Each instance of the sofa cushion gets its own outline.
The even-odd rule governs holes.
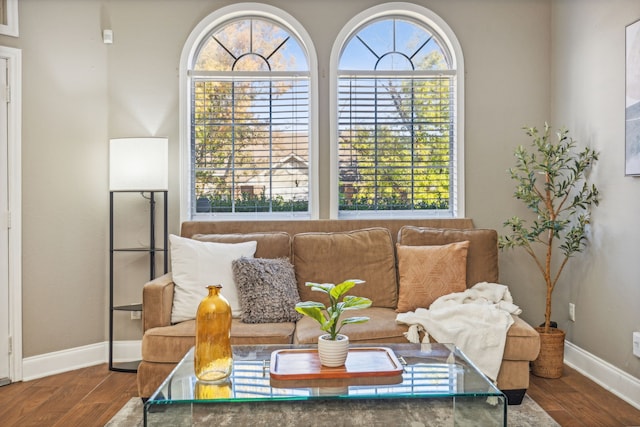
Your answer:
[[[537,358],[540,348],[539,334],[533,327],[516,315],[512,315],[514,322],[507,332],[507,338],[504,351],[503,358],[505,360],[521,361],[522,360],[531,361]]]
[[[291,322],[265,323],[254,324],[245,323],[237,319],[232,319],[231,340],[232,345],[247,345],[270,344],[292,344],[294,332],[297,323]]]
[[[195,345],[195,320],[190,320],[173,325],[153,328],[146,331],[142,340],[142,360],[149,362],[164,363],[176,363],[180,361],[189,349]]]
[[[440,229],[424,227],[403,226],[398,233],[398,243],[411,246],[442,245],[457,242],[470,241],[467,258],[466,284],[470,287],[480,282],[498,283],[498,258],[497,235],[496,230],[486,229],[466,229],[462,230],[450,229]]]
[[[299,294],[302,301],[318,301],[327,304],[329,299],[323,294],[305,286],[305,282],[328,283],[337,284],[349,279],[365,280],[366,284],[360,284],[351,289],[349,294],[368,298],[372,300],[372,306],[379,307],[395,308],[397,303],[397,286],[394,249],[391,236],[386,228],[371,228],[347,232],[323,233],[301,233],[293,236],[293,255]]]
[[[501,365],[496,382],[499,389],[505,391],[512,390],[527,389],[529,386],[530,368],[529,370],[530,361],[526,360],[507,360],[503,359]],[[509,396],[509,404],[511,404],[510,398]]]
[[[466,288],[466,276],[468,241],[463,241],[440,246],[408,246],[397,244],[399,287],[399,292],[397,312],[405,312],[414,311],[418,308],[428,308],[439,297],[456,292],[463,292]]]
[[[139,364],[137,370],[137,376],[138,394],[140,398],[147,399],[155,392],[168,376],[175,368],[176,364],[172,363],[159,363],[149,362],[142,360]]]
[[[341,332],[349,336],[350,342],[377,342],[390,343],[395,342],[406,343],[408,342],[403,333],[407,331],[407,325],[399,324],[395,321],[397,314],[394,309],[378,307],[370,307],[370,308],[347,312],[342,315],[342,319],[354,316],[367,316],[370,320],[361,324],[355,324],[345,325]],[[309,317],[305,316],[296,323],[296,327],[294,339],[294,343],[298,344],[317,344],[317,337],[325,333],[320,328],[318,322]]]
[[[272,259],[248,258],[243,257],[232,262],[234,277],[239,294],[242,311],[241,318],[244,323],[263,323],[297,321],[302,315],[295,310],[295,306],[300,300],[298,292],[294,268],[290,261],[286,258]]]
[[[195,320],[190,320],[169,326],[152,328],[146,331],[142,340],[142,359],[147,362],[164,363],[176,363],[180,361],[191,347],[195,346]],[[240,319],[232,319],[231,336],[231,345],[272,344],[291,344],[296,323],[290,322],[251,324],[243,323]]]
[[[291,258],[291,240],[290,235],[286,232],[264,232],[262,233],[248,233],[244,234],[240,233],[228,234],[196,234],[191,237],[198,241],[225,243],[238,243],[252,241],[257,241],[256,250],[254,256],[256,258]]]
[[[234,316],[240,316],[241,310],[233,275],[231,262],[243,256],[252,258],[256,249],[256,240],[242,243],[223,243],[203,242],[170,234],[172,275],[175,285],[171,319],[172,323],[175,323],[194,318],[199,304],[206,296],[208,292],[206,286],[220,284],[224,287],[220,293],[228,300]]]

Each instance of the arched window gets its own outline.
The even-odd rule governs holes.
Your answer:
[[[209,218],[213,216],[253,217],[260,216],[291,216],[312,217],[314,205],[311,149],[314,137],[312,104],[315,82],[310,70],[314,69],[315,55],[311,42],[293,18],[273,7],[251,4],[230,6],[210,15],[192,34],[183,54],[186,68],[185,84],[187,92],[185,127],[188,152],[183,155],[188,171],[182,178],[188,181],[189,194],[183,198],[183,219]]]
[[[453,34],[440,19],[424,8],[404,3],[392,3],[371,9],[358,16],[348,24],[334,47],[333,65],[336,69],[335,98],[335,115],[337,122],[334,135],[334,161],[337,168],[333,189],[336,193],[332,215],[340,217],[367,216],[458,216],[463,214],[461,199],[462,150],[461,91],[461,52]]]

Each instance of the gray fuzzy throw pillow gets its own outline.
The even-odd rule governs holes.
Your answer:
[[[300,302],[294,268],[288,259],[284,258],[275,259],[257,258],[247,258],[243,257],[232,262],[232,267],[235,281],[237,286],[242,313],[241,318],[244,323],[270,323],[296,321],[303,316],[294,310],[295,304]]]

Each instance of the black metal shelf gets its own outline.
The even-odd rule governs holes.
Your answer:
[[[124,311],[135,312],[142,311],[142,305],[141,303],[137,303],[135,304],[124,305],[118,306],[114,306],[113,305],[112,310],[119,311]]]
[[[114,254],[119,253],[147,253],[149,256],[149,280],[153,280],[156,276],[156,254],[159,253],[163,254],[163,261],[164,273],[168,273],[168,210],[167,191],[148,191],[142,190],[136,191],[129,190],[125,191],[110,191],[110,289],[109,332],[109,369],[113,371],[126,372],[137,372],[140,361],[122,362],[113,362],[114,324],[114,312],[118,311],[133,312],[142,311],[142,303],[122,305],[114,305]],[[149,247],[114,248],[114,193],[131,193],[138,192],[149,201],[150,207],[150,213],[149,222],[150,222]],[[163,196],[163,239],[161,248],[156,245],[155,232],[156,225],[155,216],[156,194],[160,192]],[[139,292],[142,293],[142,286]],[[148,193],[149,197],[144,196]]]
[[[144,247],[136,248],[138,247],[134,247],[130,248],[118,248],[112,249],[112,252],[165,252],[165,248],[154,248]]]
[[[140,361],[133,361],[129,362],[119,362],[111,363],[109,368],[111,371],[122,372],[137,372],[138,367],[140,363]]]

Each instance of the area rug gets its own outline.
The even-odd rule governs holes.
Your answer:
[[[459,410],[454,420],[450,404],[439,405],[437,399],[428,403],[428,416],[421,415],[419,422],[409,408],[405,409],[396,403],[393,407],[385,408],[385,399],[375,402],[375,411],[353,408],[346,414],[337,415],[332,408],[327,408],[323,417],[317,417],[310,423],[305,422],[309,412],[304,410],[289,410],[285,413],[277,410],[269,417],[262,417],[261,422],[253,422],[254,425],[276,425],[280,426],[299,425],[321,426],[323,420],[332,422],[323,425],[340,426],[357,426],[361,425],[372,426],[392,425],[416,427],[428,426],[467,425],[473,426],[494,425],[496,423],[476,417],[470,405],[459,405]],[[183,406],[184,410],[163,414],[154,414],[155,420],[162,420],[152,425],[182,426],[238,425],[239,417],[246,416],[246,412],[242,414],[231,411],[214,411],[210,407],[202,412],[196,409],[204,409],[204,405],[195,405],[193,412],[189,406]],[[554,427],[559,426],[537,403],[526,395],[521,405],[508,406],[507,413],[508,427]],[[104,427],[138,427],[143,425],[143,405],[140,398],[132,398]],[[424,405],[421,410],[424,414]]]

